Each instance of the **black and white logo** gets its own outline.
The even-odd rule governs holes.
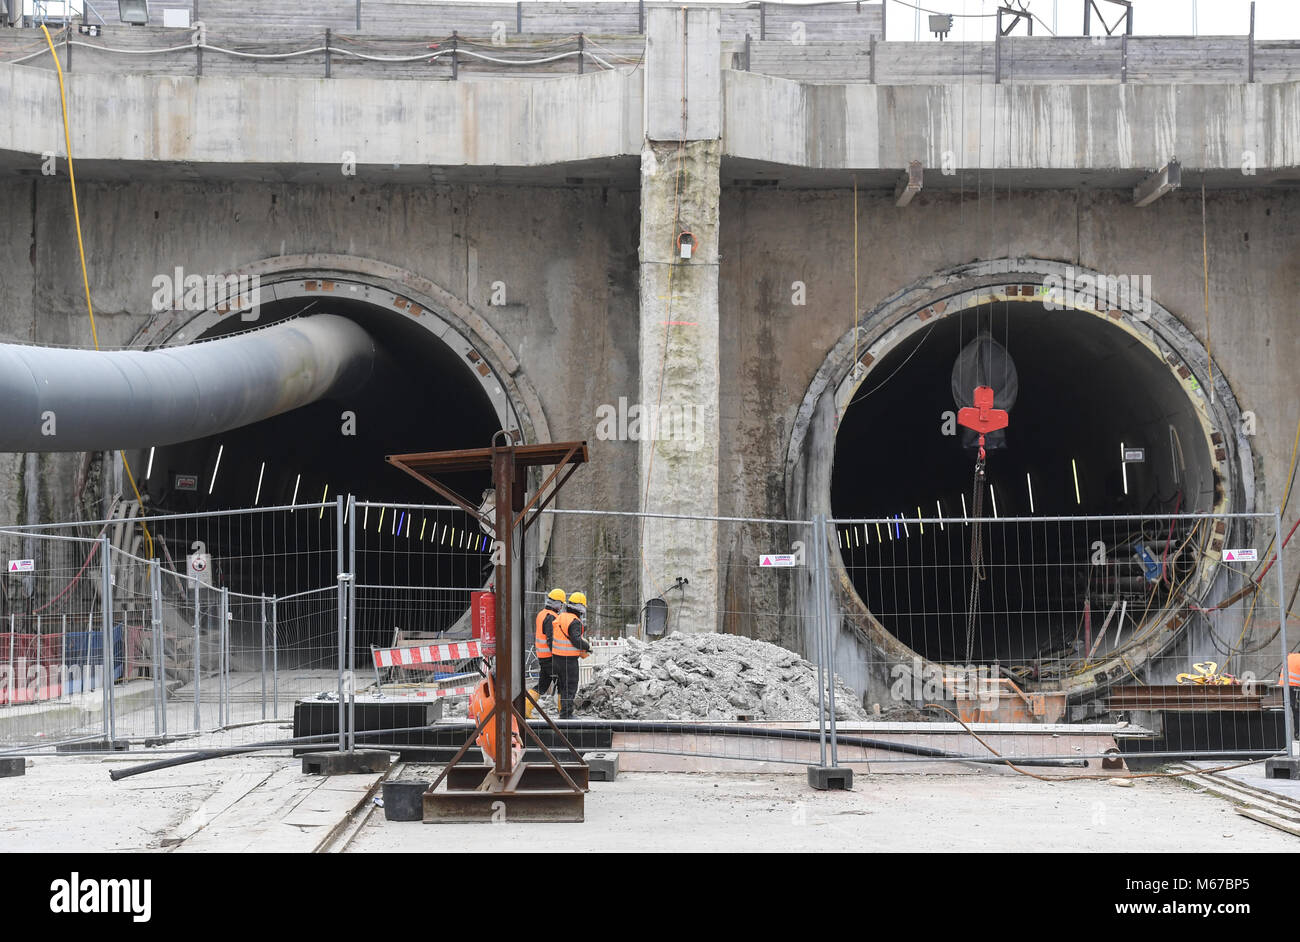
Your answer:
[[[69,879],[54,880],[50,885],[51,893],[50,908],[52,913],[130,913],[135,923],[150,922],[152,881],[147,879],[82,879],[78,872],[73,872]]]

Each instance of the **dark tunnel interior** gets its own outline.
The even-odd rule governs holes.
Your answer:
[[[1165,364],[1125,330],[1083,311],[1047,311],[1040,303],[1003,303],[950,315],[909,335],[875,362],[846,408],[838,431],[832,478],[832,507],[836,519],[912,518],[890,525],[841,523],[837,528],[841,554],[859,596],[883,626],[924,658],[945,663],[966,662],[1019,661],[1077,648],[1085,604],[1097,606],[1110,590],[1131,583],[1137,544],[1160,546],[1172,539],[1155,520],[1144,527],[1103,522],[1053,522],[982,525],[979,543],[983,572],[971,621],[972,536],[969,524],[919,524],[917,518],[974,516],[974,449],[965,449],[953,420],[952,369],[959,352],[984,329],[1009,352],[1018,373],[1018,397],[1010,413],[1003,446],[987,452],[987,495],[980,516],[1027,517],[1181,513],[1210,510],[1220,487],[1202,426],[1187,395]],[[1105,541],[1117,566],[1098,571],[1087,563],[1097,540]],[[1145,450],[1142,462],[1122,462],[1121,446]]]
[[[196,540],[213,556],[213,582],[237,592],[284,597],[334,584],[337,571],[337,496],[352,494],[360,501],[445,506],[449,501],[385,461],[385,455],[488,446],[502,424],[468,363],[423,327],[361,301],[330,299],[302,316],[326,312],[346,316],[367,329],[381,350],[376,371],[364,387],[342,399],[329,399],[220,435],[156,449],[150,464],[147,453],[138,459],[152,514],[210,513],[221,510],[327,503],[325,510],[211,516],[185,521],[159,521],[154,529],[178,570]],[[491,572],[486,537],[462,510],[427,511],[362,507],[357,511],[357,585],[413,588],[370,599],[358,588],[358,626],[368,643],[390,637],[395,622],[419,630],[444,630],[468,608],[466,588],[481,587]],[[487,472],[443,476],[438,479],[477,505],[491,482]],[[298,298],[263,303],[263,325],[298,314],[307,303]]]

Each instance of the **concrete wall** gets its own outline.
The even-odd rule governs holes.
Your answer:
[[[731,514],[762,506],[780,509],[781,476],[795,411],[830,350],[853,326],[853,208],[851,191],[783,191],[730,189],[723,192],[721,248],[722,454],[721,512]],[[1027,256],[1054,259],[1106,272],[1150,274],[1155,299],[1175,314],[1198,339],[1205,342],[1199,193],[1177,192],[1142,210],[1121,194],[1053,192],[983,195],[930,194],[901,209],[886,195],[870,190],[859,194],[860,302],[864,317],[888,297],[931,273],[982,258]],[[1253,445],[1265,463],[1257,500],[1264,511],[1280,503],[1295,428],[1300,416],[1300,379],[1291,367],[1300,353],[1293,299],[1300,290],[1300,271],[1294,248],[1300,235],[1300,195],[1287,191],[1256,195],[1208,192],[1211,347],[1217,370],[1226,376],[1241,407],[1256,412],[1259,430]],[[793,281],[807,285],[807,305],[791,304]]]
[[[349,151],[359,165],[467,165],[535,166],[640,153],[640,84],[619,71],[538,81],[497,79],[484,83],[413,82],[372,79],[327,80],[321,79],[123,76],[108,82],[90,73],[66,76],[73,155],[81,161],[173,161],[220,165],[263,164],[340,167]],[[18,66],[0,66],[0,112],[8,117],[0,127],[0,151],[65,153],[58,80],[54,72]]]
[[[1159,168],[1177,155],[1187,167],[1241,171],[1244,150],[1253,153],[1256,168],[1293,167],[1300,163],[1300,139],[1290,118],[1300,106],[1300,84],[1158,85],[1137,86],[940,84],[927,86],[811,85],[743,72],[724,71],[725,154],[733,157],[826,169],[901,168],[918,159],[927,168],[1019,169],[1024,171]]]
[[[536,392],[553,439],[590,439],[592,462],[567,485],[563,506],[630,508],[637,503],[637,443],[599,440],[593,434],[598,404],[639,398],[637,248],[637,197],[635,191],[589,188],[295,186],[250,184],[140,184],[83,183],[80,203],[100,340],[104,346],[127,345],[148,324],[154,276],[180,266],[188,272],[225,272],[272,256],[329,252],[388,264],[435,282],[486,320],[522,364],[520,371]],[[0,206],[10,233],[0,240],[0,337],[41,343],[90,345],[66,178],[0,183]],[[40,481],[46,514],[73,519],[71,499],[76,487],[78,456],[50,456],[54,471]],[[0,522],[20,521],[21,456],[0,456]],[[589,558],[599,527],[569,519],[556,526],[564,557]],[[616,556],[633,554],[620,535],[606,539],[606,551]],[[489,307],[492,282],[504,281],[507,304]]]

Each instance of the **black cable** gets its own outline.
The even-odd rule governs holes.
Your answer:
[[[709,735],[739,738],[807,742],[821,742],[821,731],[815,730],[756,728],[714,724],[579,720],[559,723],[561,731],[610,731]],[[152,771],[242,754],[338,740],[338,732],[198,752],[112,771],[109,778],[114,781]],[[852,736],[837,735],[834,740],[839,744],[925,757],[1001,763],[1006,760],[991,756],[976,756],[907,743]],[[470,733],[477,727],[467,722],[433,727],[427,726],[380,730],[355,731],[356,739],[395,735],[400,733],[448,731]],[[1016,764],[1078,767],[1078,760],[1029,759]],[[405,747],[398,743],[376,743],[375,748],[399,751]],[[428,747],[411,744],[408,749],[447,748],[451,747]],[[546,723],[529,723],[535,729],[546,729]]]

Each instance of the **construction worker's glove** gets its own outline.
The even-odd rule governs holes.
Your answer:
[[[591,655],[591,651],[583,651],[580,655],[580,659],[588,659]]]

